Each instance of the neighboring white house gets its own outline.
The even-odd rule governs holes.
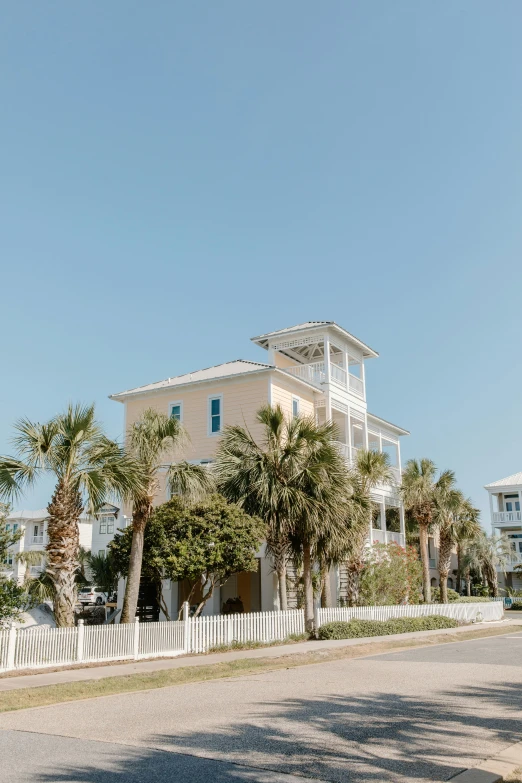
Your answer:
[[[266,362],[235,360],[115,394],[110,397],[124,405],[125,430],[138,420],[145,409],[151,408],[177,418],[188,431],[190,441],[183,453],[166,457],[166,463],[181,458],[200,463],[212,463],[223,427],[229,424],[247,426],[254,437],[262,438],[262,430],[255,413],[266,404],[280,405],[288,418],[297,415],[314,416],[318,422],[333,421],[338,428],[338,447],[348,463],[353,464],[360,449],[372,449],[389,453],[393,474],[393,482],[374,488],[374,513],[368,529],[368,544],[394,542],[405,546],[404,514],[398,486],[401,480],[400,437],[409,434],[406,430],[368,412],[365,363],[379,355],[373,349],[332,321],[315,321],[264,334],[251,339],[264,351]],[[258,554],[258,572],[234,574],[205,607],[205,613],[218,614],[226,600],[240,597],[246,611],[270,610],[278,606],[277,581],[263,547]],[[164,587],[164,599],[174,617],[189,591],[185,583],[172,584],[166,580]],[[336,569],[331,576],[334,600],[343,600],[346,593],[346,574]],[[168,498],[165,485],[163,479],[154,503],[162,503]]]
[[[48,513],[46,509],[39,510],[20,510],[11,512],[6,520],[6,528],[15,532],[23,529],[23,535],[15,545],[10,548],[7,560],[3,565],[3,570],[6,575],[19,581],[23,580],[26,575],[27,568],[24,562],[16,558],[21,552],[42,552],[41,563],[29,566],[30,576],[36,576],[43,571],[46,545],[48,541],[47,532]],[[81,515],[79,525],[80,545],[86,549],[91,550],[96,554],[105,553],[109,544],[118,528],[124,528],[129,521],[120,514],[120,508],[110,504],[105,504],[95,518],[85,513]]]
[[[514,571],[516,566],[522,565],[522,472],[520,472],[491,483],[485,486],[489,496],[492,529],[496,533],[505,533],[509,540],[512,552],[504,569],[499,569],[499,584],[517,589],[522,589],[522,574]]]

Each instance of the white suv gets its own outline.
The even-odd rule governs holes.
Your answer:
[[[93,586],[87,586],[80,589],[78,595],[78,601],[83,605],[95,604],[96,605],[104,605],[107,600],[107,593],[104,592],[97,587]]]

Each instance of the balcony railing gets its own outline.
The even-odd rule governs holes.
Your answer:
[[[328,381],[324,362],[315,362],[315,363],[299,365],[283,368],[285,372],[308,382],[319,387]],[[349,389],[353,393],[364,399],[364,383],[360,378],[347,372],[344,368],[331,362],[330,367],[330,380],[345,389]]]
[[[522,511],[505,511],[503,512],[493,512],[492,518],[493,524],[505,524],[522,523]]]

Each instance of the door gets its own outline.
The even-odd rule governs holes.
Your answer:
[[[518,495],[505,495],[505,510],[510,516],[508,517],[509,521],[515,521],[520,520],[520,499]]]

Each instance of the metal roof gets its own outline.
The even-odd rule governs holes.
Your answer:
[[[354,342],[363,349],[363,355],[369,358],[374,358],[379,355],[376,351],[333,321],[309,321],[283,329],[270,332],[251,338],[251,340],[262,347],[267,348],[269,338],[308,330],[323,326],[329,326],[341,333],[345,337]]]
[[[377,421],[391,428],[401,435],[410,435],[410,432],[382,418],[368,412],[367,411],[367,416],[372,419]]]
[[[116,399],[130,395],[142,393],[157,390],[172,388],[186,384],[225,378],[252,372],[258,372],[262,370],[275,369],[272,365],[240,359],[188,373],[150,384],[110,395],[110,399]]]
[[[522,472],[518,472],[507,477],[491,483],[485,486],[486,489],[492,488],[507,487],[522,485]]]

